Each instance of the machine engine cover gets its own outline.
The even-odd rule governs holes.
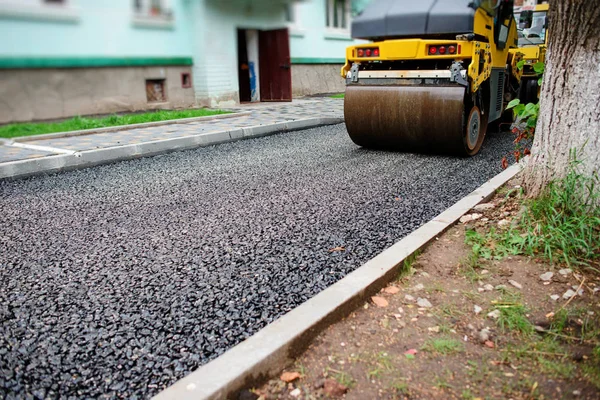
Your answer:
[[[474,15],[475,11],[469,7],[470,0],[374,0],[352,23],[352,37],[369,40],[376,40],[393,38],[434,36],[439,35],[468,33],[473,31]]]

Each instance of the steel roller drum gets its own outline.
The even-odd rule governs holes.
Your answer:
[[[344,112],[347,130],[353,142],[363,147],[394,150],[427,152],[460,155],[472,155],[478,151],[484,136],[474,138],[469,146],[464,145],[468,139],[465,121],[465,105],[465,88],[457,86],[347,86],[345,95]],[[477,109],[477,132],[482,129]]]

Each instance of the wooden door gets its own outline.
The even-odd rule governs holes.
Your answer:
[[[259,59],[260,89],[261,101],[292,101],[291,64],[290,60],[289,37],[287,29],[276,29],[278,30],[260,31],[259,36]]]

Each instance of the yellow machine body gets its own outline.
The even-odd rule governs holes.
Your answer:
[[[539,62],[545,62],[547,46],[548,31],[544,26],[544,38],[542,43],[528,43],[527,38],[519,39],[519,44],[518,48],[509,50],[515,63],[523,59],[526,63],[522,69],[522,76],[527,77],[536,77],[537,75],[531,66]],[[545,19],[549,10],[549,4],[541,4],[533,6],[525,6],[515,9],[515,17],[519,23],[518,19],[521,13],[529,11],[541,16]]]
[[[547,48],[548,32],[546,25],[546,20],[549,9],[549,4],[540,4],[533,6],[524,6],[515,9],[515,18],[518,25],[520,22],[520,17],[523,13],[528,12],[532,13],[534,19],[542,19],[544,22],[542,33],[543,37],[536,41],[526,38],[524,28],[518,41],[519,45],[518,48],[508,50],[510,51],[511,69],[512,69],[521,86],[519,96],[522,102],[535,102],[539,97],[540,86],[536,83],[539,77],[532,66],[540,62],[545,62]],[[522,62],[522,67],[517,66]]]
[[[347,131],[354,142],[364,147],[389,148],[411,151],[439,152],[466,155],[474,155],[480,150],[488,123],[500,117],[506,103],[504,92],[505,82],[511,72],[507,67],[509,49],[517,45],[517,29],[513,17],[511,8],[502,19],[480,7],[474,11],[473,32],[466,34],[462,33],[442,38],[435,37],[391,38],[348,47],[346,51],[346,62],[340,73],[346,79],[345,114]],[[495,29],[501,29],[506,38],[504,46],[498,45],[494,33]],[[495,18],[501,20],[495,25]]]

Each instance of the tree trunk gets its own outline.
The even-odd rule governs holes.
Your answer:
[[[583,161],[582,173],[589,175],[600,170],[600,0],[555,0],[550,3],[549,22],[549,46],[546,61],[546,66],[540,101],[540,113],[537,125],[530,163],[525,173],[525,185],[531,196],[537,196],[550,181],[564,176],[568,170],[570,150],[575,149],[579,160]]]

